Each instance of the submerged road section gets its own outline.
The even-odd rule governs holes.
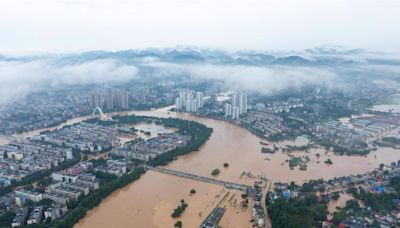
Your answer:
[[[145,166],[145,169],[153,171],[176,176],[204,182],[214,184],[221,185],[228,189],[233,189],[245,192],[249,189],[252,189],[252,187],[247,185],[234,183],[215,179],[207,177],[197,175],[168,169],[164,168],[148,166]]]

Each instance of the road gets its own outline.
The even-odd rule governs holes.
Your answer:
[[[206,177],[188,173],[168,169],[164,168],[148,166],[145,166],[145,169],[153,171],[176,176],[204,182],[214,184],[221,185],[228,189],[233,189],[245,192],[248,188],[252,188],[253,187],[247,185],[234,183],[221,180],[213,179],[215,178]]]

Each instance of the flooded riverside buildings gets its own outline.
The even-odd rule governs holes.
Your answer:
[[[52,220],[57,219],[64,215],[68,212],[67,206],[61,206],[57,204],[54,204],[49,207],[45,209],[46,208],[42,205],[35,206],[29,207],[21,207],[16,209],[16,214],[11,224],[11,227],[23,227],[27,225],[36,224],[38,224],[44,221],[49,219]]]
[[[275,134],[280,133],[287,130],[287,129],[284,125],[283,120],[281,117],[271,114],[267,112],[254,110],[251,110],[240,120],[242,125],[243,124],[247,126],[252,130],[259,132],[260,132],[265,136],[267,136]]]
[[[101,165],[94,166],[92,161],[78,164],[73,167],[57,172],[53,172],[51,176],[51,183],[45,184],[43,192],[36,189],[29,190],[23,189],[15,190],[13,195],[15,199],[15,207],[11,202],[7,205],[16,208],[16,214],[11,227],[16,227],[33,224],[37,224],[47,220],[51,220],[62,218],[68,211],[67,203],[76,203],[83,197],[87,196],[100,188],[100,180],[95,176],[100,172],[104,172],[104,169],[96,169],[97,167],[101,167]],[[134,170],[134,165],[130,160],[124,159],[108,159],[103,161],[111,171],[112,169],[117,167],[125,173],[129,170]],[[48,203],[44,204],[42,200],[50,200],[52,201],[50,205]],[[70,169],[77,170],[74,174],[70,174]],[[77,169],[77,167],[81,167],[81,169]],[[27,206],[33,204],[33,206]]]
[[[84,123],[80,123],[47,133],[43,134],[33,137],[33,139],[41,141],[58,146],[62,147],[66,147],[79,150],[79,151],[96,152],[104,151],[119,146],[118,133],[116,129],[111,127],[104,126],[96,124]]]
[[[393,117],[375,116],[369,116],[365,117],[353,118],[349,120],[349,123],[343,123],[339,121],[332,121],[321,124],[316,125],[315,130],[316,136],[322,139],[326,139],[336,144],[347,148],[356,149],[366,149],[368,146],[367,142],[372,141],[375,139],[380,138],[391,132],[393,130],[400,126],[400,117],[392,116]]]
[[[90,192],[99,188],[99,183],[96,178],[93,174],[86,174],[82,173],[77,175],[70,175],[65,172],[56,172],[52,174],[53,183],[46,187],[45,193],[43,193],[21,189],[14,192],[16,205],[22,206],[28,201],[38,203],[44,199],[49,199],[61,205],[65,205],[69,202],[72,201],[76,202],[80,196],[87,196]]]
[[[57,167],[63,162],[73,157],[71,149],[58,147],[44,143],[38,142],[34,140],[25,140],[18,142],[12,142],[6,145],[0,146],[0,182],[4,185],[8,185],[10,181],[15,181],[17,182],[21,180],[25,177],[36,172],[44,170],[48,170],[52,168]]]
[[[127,158],[131,158],[143,161],[148,161],[153,159],[160,155],[173,150],[179,147],[185,146],[190,140],[190,136],[178,134],[179,133],[166,133],[168,134],[163,134],[145,141],[143,140],[136,140],[126,143],[123,148],[113,150],[113,154],[120,156],[126,157]]]
[[[253,199],[252,218],[254,221],[254,226],[259,227],[265,227],[266,222],[265,221],[265,212],[263,206],[264,203],[262,189],[262,182],[260,181],[255,181],[254,186],[251,193],[249,194],[251,195]]]
[[[105,165],[101,165],[95,168],[94,169],[95,172],[101,172],[115,175],[119,177],[127,173],[127,169],[133,170],[134,166],[133,162],[127,159],[117,159],[119,160],[108,159]]]
[[[79,198],[87,195],[99,188],[99,183],[97,179],[93,174],[89,173],[86,171],[76,175],[69,175],[66,170],[58,172],[54,172],[52,175],[53,182],[46,187],[44,192],[37,192],[39,191],[21,189],[14,192],[16,206],[19,208],[12,224],[13,227],[22,226],[26,224],[32,224],[39,223],[44,219],[50,218],[51,220],[59,218],[67,212],[66,205],[70,202],[77,202]],[[50,200],[54,203],[45,209],[40,203],[45,199]],[[28,201],[33,202],[36,206],[31,208],[25,206]]]

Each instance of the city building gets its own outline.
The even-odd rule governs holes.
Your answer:
[[[127,109],[129,107],[129,103],[128,101],[129,99],[128,92],[122,91],[117,93],[116,106],[120,108]]]
[[[114,103],[115,97],[114,93],[110,92],[109,92],[106,94],[105,105],[106,110],[110,110],[114,109]]]
[[[35,224],[40,223],[43,217],[43,206],[41,205],[39,206],[33,207],[32,211],[31,212],[27,221],[27,224]]]
[[[196,92],[196,96],[197,108],[200,108],[204,106],[204,93],[202,92]]]
[[[232,114],[232,105],[230,104],[225,104],[225,117],[231,116]]]
[[[186,92],[180,92],[178,97],[175,100],[175,106],[176,110],[184,110],[187,112],[198,112],[200,108],[204,107],[204,96],[203,92],[196,92],[195,94],[195,98],[194,95],[193,91],[188,91]]]
[[[90,97],[90,102],[89,102],[91,107],[94,108],[98,107],[102,108],[102,97],[100,93],[92,93]]]
[[[57,203],[62,205],[66,205],[69,201],[69,197],[59,194],[55,193],[47,192],[49,193],[44,193],[43,195],[43,199],[49,199]]]
[[[128,92],[124,91],[114,90],[112,90],[105,93],[101,93],[97,92],[91,94],[89,103],[92,108],[100,107],[101,109],[105,108],[107,110],[112,110],[116,108],[126,109],[129,108],[129,96]]]
[[[13,220],[11,224],[12,227],[16,227],[25,225],[27,219],[29,214],[29,209],[27,208],[20,208],[16,210],[16,215]]]
[[[34,192],[21,189],[22,190],[16,190],[15,193],[15,198],[16,204],[22,206],[26,201],[27,200],[34,202],[38,202],[42,200],[43,198],[41,193]]]
[[[247,101],[247,94],[243,92],[237,93],[239,92],[234,92],[231,97],[231,104],[225,104],[225,117],[231,117],[231,119],[237,119],[239,118],[241,114],[247,113],[248,108]]]
[[[47,218],[53,219],[51,220],[57,219],[61,217],[61,211],[59,206],[52,205],[54,206],[47,208],[44,212],[44,219],[49,219]]]
[[[233,106],[232,109],[232,119],[238,119],[240,114],[240,108],[237,106]]]

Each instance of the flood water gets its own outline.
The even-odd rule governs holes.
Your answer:
[[[272,154],[261,154],[261,148],[260,139],[245,129],[223,121],[197,117],[188,114],[168,112],[168,108],[142,112],[125,112],[117,114],[132,114],[165,117],[175,117],[194,120],[204,124],[214,129],[212,136],[199,150],[180,157],[169,164],[167,168],[211,177],[211,171],[215,168],[219,168],[221,172],[217,178],[238,183],[252,184],[253,180],[248,177],[241,177],[242,172],[249,172],[254,176],[262,176],[274,181],[294,181],[299,184],[307,180],[321,178],[328,179],[347,175],[364,173],[378,167],[380,163],[389,163],[400,159],[400,151],[388,148],[381,148],[371,153],[367,156],[337,156],[321,148],[311,149],[309,153],[303,152],[291,152],[296,156],[308,155],[310,159],[306,171],[301,171],[297,168],[290,170],[287,161],[289,157],[287,153],[279,152]],[[185,179],[149,171],[137,181],[115,192],[106,199],[96,208],[91,211],[75,226],[79,228],[91,227],[144,227],[148,228],[157,227],[172,227],[177,220],[170,217],[174,209],[182,198],[190,205],[179,220],[183,222],[183,227],[197,227],[221,199],[221,195],[227,194],[227,190],[220,186]],[[244,211],[239,209],[235,203],[240,201],[240,192],[229,191],[230,196],[235,194],[232,201],[223,203],[228,209],[221,221],[220,225],[224,227],[251,227],[250,221],[250,209]],[[327,165],[323,162],[328,158],[332,159],[333,165]],[[196,195],[189,196],[189,192],[192,188],[196,190]],[[299,144],[303,145],[307,140],[303,138],[298,140]],[[223,168],[224,162],[229,163],[229,168]],[[296,145],[295,141],[287,144]]]
[[[276,181],[294,181],[301,183],[309,179],[330,178],[353,174],[363,173],[374,169],[381,163],[389,163],[400,158],[400,151],[386,148],[382,148],[366,156],[336,156],[322,148],[312,149],[310,153],[300,152],[292,152],[297,155],[307,155],[311,158],[306,171],[290,170],[286,161],[288,157],[287,153],[264,154],[260,152],[261,148],[260,139],[243,128],[223,121],[197,117],[186,114],[168,113],[165,109],[151,112],[134,112],[143,115],[154,115],[164,117],[168,116],[194,120],[202,123],[214,129],[212,136],[198,151],[180,157],[175,161],[169,164],[167,168],[205,176],[211,176],[211,171],[215,168],[219,168],[222,173],[216,178],[234,182],[251,184],[253,180],[249,178],[240,177],[243,171],[251,173],[255,176],[263,176]],[[172,227],[177,220],[169,216],[182,198],[190,205],[179,220],[183,222],[184,227],[198,227],[215,205],[218,200],[217,196],[221,195],[222,187],[152,172],[147,172],[141,179],[116,192],[109,197],[95,209],[89,212],[87,216],[76,225],[77,227]],[[251,227],[250,221],[250,210],[242,211],[228,204],[226,213],[219,224],[225,227]],[[196,189],[197,193],[189,198],[188,194],[191,188]],[[328,157],[333,161],[333,165],[328,166],[324,162]],[[302,145],[307,141],[299,138],[298,143]],[[224,162],[229,163],[229,168],[222,168]],[[319,153],[319,158],[315,155]]]
[[[172,133],[176,131],[176,129],[168,128],[161,125],[158,125],[154,123],[139,123],[141,124],[136,124],[132,126],[136,129],[138,129],[137,130],[136,134],[142,138],[146,140],[149,139],[156,137],[160,134]],[[148,134],[144,133],[147,132]]]
[[[385,112],[400,113],[400,104],[383,104],[379,105],[374,105],[372,108],[372,110],[376,111]]]

